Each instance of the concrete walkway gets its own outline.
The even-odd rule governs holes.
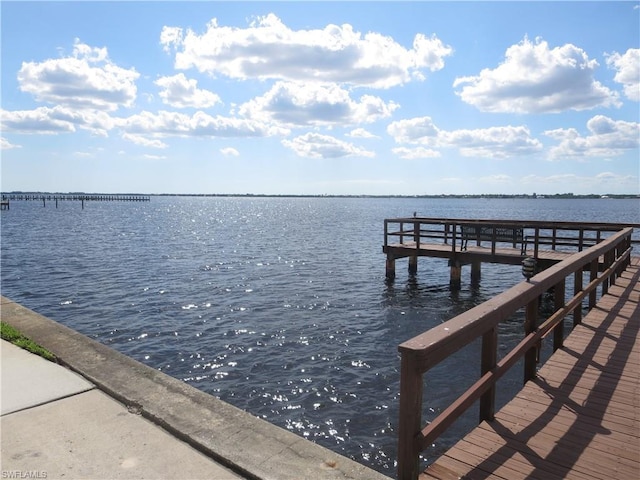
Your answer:
[[[93,479],[243,479],[143,417],[134,409],[128,408],[104,393],[80,376],[64,367],[30,353],[3,340],[1,344],[1,462],[2,478]]]

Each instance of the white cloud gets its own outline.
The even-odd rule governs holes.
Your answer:
[[[163,88],[159,94],[165,104],[178,108],[185,108],[189,107],[200,108],[205,108],[210,107],[220,102],[220,97],[215,93],[205,90],[197,88],[197,81],[194,79],[188,79],[181,73],[176,75],[160,78],[153,83]]]
[[[191,30],[184,31],[178,27],[164,27],[159,40],[166,52],[175,52],[175,69],[197,68],[199,71],[239,79],[255,78],[260,79],[278,79],[311,82],[332,82],[383,88],[399,85],[414,79],[422,79],[424,70],[436,71],[444,67],[444,58],[452,54],[453,50],[434,35],[430,37],[418,33],[414,38],[412,48],[407,49],[389,37],[373,32],[362,34],[353,30],[351,25],[328,25],[323,29],[291,30],[274,14],[256,18],[247,28],[240,28],[219,26],[215,17],[208,24],[202,36]]]
[[[536,153],[542,149],[542,144],[536,139],[531,137],[529,129],[524,126],[502,126],[471,130],[465,129],[449,131],[442,130],[436,126],[430,117],[417,117],[393,122],[387,128],[387,132],[394,138],[397,143],[407,143],[417,145],[422,145],[432,148],[458,148],[461,155],[492,158],[505,158]],[[425,152],[434,157],[434,150],[429,150]]]
[[[220,150],[220,151],[223,155],[228,157],[231,156],[235,157],[239,156],[239,154],[238,150],[232,147],[226,147],[221,149]]]
[[[168,145],[160,140],[150,138],[140,135],[131,134],[127,133],[123,133],[122,138],[131,142],[145,147],[160,148],[166,148]]]
[[[199,110],[192,115],[168,111],[161,111],[154,113],[144,111],[138,114],[119,120],[118,125],[127,133],[137,135],[168,136],[197,137],[263,137],[275,135],[288,135],[288,130],[271,126],[259,121],[218,116],[214,117]]]
[[[494,69],[484,69],[476,76],[460,77],[455,79],[453,87],[463,87],[455,93],[464,101],[486,112],[541,113],[560,112],[568,110],[585,110],[597,107],[620,106],[618,95],[594,79],[594,72],[599,64],[594,60],[590,60],[583,50],[571,44],[550,49],[546,41],[537,38],[534,44],[525,37],[522,42],[507,49],[504,62]]]
[[[307,133],[292,140],[283,140],[282,144],[286,147],[291,149],[301,157],[316,158],[336,158],[350,156],[357,156],[372,157],[376,155],[373,152],[367,151],[347,142],[342,141],[334,137],[313,133]]]
[[[541,151],[543,147],[540,141],[532,137],[528,128],[524,126],[500,126],[481,129],[467,130],[465,129],[442,133],[441,137],[446,145],[458,147],[461,155],[471,157],[504,158],[533,154]]]
[[[144,153],[143,158],[151,160],[163,160],[167,158],[166,156],[156,155],[149,154],[145,154]]]
[[[13,144],[10,141],[3,137],[0,137],[0,150],[7,150],[17,148],[22,148],[22,146]]]
[[[335,84],[309,84],[294,82],[277,82],[267,93],[244,104],[239,108],[239,113],[244,116],[265,121],[272,121],[292,126],[325,125],[348,125],[374,122],[379,119],[389,117],[398,106],[393,102],[386,103],[378,97],[364,94],[359,101],[352,100],[348,91]]]
[[[72,56],[56,59],[49,59],[42,62],[23,62],[18,74],[18,79],[21,91],[31,93],[36,100],[79,109],[95,109],[109,111],[114,111],[121,107],[129,107],[135,102],[137,90],[135,82],[139,75],[134,69],[125,69],[117,66],[109,60],[106,48],[93,48],[81,43],[76,39]]]
[[[582,159],[586,157],[612,157],[621,155],[629,150],[638,149],[640,144],[640,123],[613,120],[603,115],[598,115],[591,118],[586,125],[589,132],[588,136],[583,136],[574,128],[544,131],[544,134],[560,142],[557,146],[550,149],[549,159],[558,159],[565,158]]]
[[[404,159],[436,158],[441,156],[439,151],[422,147],[411,148],[403,147],[399,147],[392,149],[393,153]]]
[[[368,138],[366,139],[375,138],[379,138],[379,137],[371,133],[365,129],[363,128],[357,128],[346,134],[346,136],[353,138]]]
[[[42,133],[47,134],[71,132],[76,131],[75,125],[67,120],[63,120],[52,118],[51,113],[54,110],[46,107],[41,107],[33,110],[13,111],[3,111],[0,117],[1,127],[3,131],[10,131],[22,133]]]
[[[406,119],[392,122],[387,128],[387,133],[392,136],[397,143],[418,143],[426,145],[437,145],[440,131],[435,125],[430,117],[416,117],[411,119]]]
[[[24,133],[54,134],[75,132],[77,127],[81,129],[90,131],[93,135],[106,136],[108,130],[114,127],[114,120],[106,112],[86,110],[77,110],[59,106],[51,108],[47,107],[40,107],[33,110],[13,111],[1,111],[0,120],[0,126],[3,130]]]
[[[615,81],[623,85],[625,96],[631,100],[636,101],[640,101],[640,49],[629,49],[622,55],[616,52],[606,55],[606,62],[608,66],[616,71],[614,78]]]

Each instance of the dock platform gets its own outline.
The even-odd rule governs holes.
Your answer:
[[[409,275],[415,275],[418,270],[418,257],[446,258],[451,269],[450,285],[453,290],[461,287],[461,273],[463,265],[471,265],[471,280],[480,280],[482,263],[521,265],[525,258],[534,259],[538,270],[545,269],[566,259],[576,252],[580,252],[597,244],[628,226],[636,230],[630,242],[640,245],[640,224],[589,223],[516,220],[460,219],[415,217],[385,219],[383,252],[386,256],[386,281],[394,281],[396,274],[396,260],[407,258]]]
[[[476,479],[625,479],[640,478],[640,301],[640,258],[634,257],[632,263],[609,290],[566,338],[563,347],[557,350],[538,372],[537,377],[527,383],[517,396],[497,413],[494,420],[482,423],[431,465],[419,476],[420,480],[465,478]]]

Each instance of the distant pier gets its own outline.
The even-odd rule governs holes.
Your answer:
[[[95,194],[73,193],[61,194],[63,193],[10,193],[1,195],[1,201],[2,209],[9,209],[10,201],[41,201],[44,208],[48,202],[54,202],[57,209],[58,201],[80,201],[84,209],[84,202],[110,202],[114,201],[123,202],[149,202],[151,197],[147,195],[131,194]]]

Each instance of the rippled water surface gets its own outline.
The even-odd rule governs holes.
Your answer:
[[[393,477],[394,473],[399,382],[398,344],[502,291],[523,278],[518,267],[484,265],[481,284],[472,288],[464,270],[462,290],[450,293],[448,268],[445,260],[421,259],[417,277],[409,278],[400,260],[396,282],[389,286],[384,282],[383,218],[413,215],[458,218],[640,222],[637,200],[539,200],[153,197],[149,203],[95,203],[61,202],[58,208],[38,202],[12,202],[10,211],[1,212],[2,294],[130,356],[247,411]],[[478,345],[473,344],[428,374],[425,394],[426,418],[450,404],[464,384],[478,377]],[[478,413],[470,412],[425,455],[433,457],[473,424]],[[501,349],[505,350],[519,338],[522,326],[516,318],[501,328]],[[502,381],[502,398],[520,386],[520,371]]]

